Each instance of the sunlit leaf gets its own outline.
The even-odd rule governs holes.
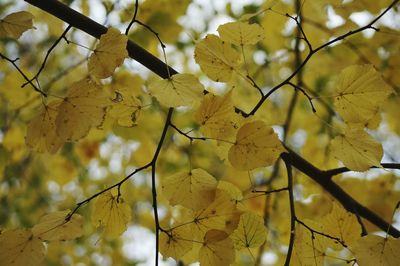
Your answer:
[[[107,32],[100,37],[100,41],[93,52],[89,59],[88,64],[89,73],[99,78],[106,78],[112,75],[117,67],[120,66],[128,55],[126,48],[127,44],[127,36],[120,33],[117,29],[110,27]]]
[[[55,121],[57,114],[57,108],[61,101],[54,101],[44,106],[39,113],[30,122],[27,129],[26,139],[26,144],[34,150],[38,152],[44,152],[55,153],[64,143],[63,139],[59,137],[56,133],[56,126]]]
[[[179,226],[165,232],[161,232],[160,237],[160,253],[165,257],[171,257],[178,260],[189,251],[192,249],[193,243],[190,238],[191,234],[189,227],[185,226]]]
[[[130,93],[126,90],[119,90],[115,92],[116,96],[113,102],[112,108],[109,113],[116,118],[119,125],[126,127],[131,127],[136,126],[142,109],[142,104],[139,98],[136,97]]]
[[[170,78],[154,82],[149,85],[149,90],[151,94],[156,97],[159,102],[163,105],[167,107],[171,107],[186,106],[192,105],[202,99],[204,87],[194,75],[190,74],[175,74]]]
[[[208,173],[202,169],[192,169],[194,170],[181,172],[165,178],[162,182],[163,191],[167,199],[169,199],[171,205],[179,204],[186,207],[194,210],[198,210],[206,207],[214,200],[217,184],[216,179]]]
[[[368,170],[372,166],[380,166],[380,161],[383,155],[382,145],[375,140],[366,132],[360,126],[354,125],[349,125],[344,134],[339,135],[334,138],[331,142],[331,150],[333,154],[338,160],[342,161],[345,166],[354,171],[364,171]]]
[[[64,211],[60,211],[48,214],[44,216],[40,219],[39,223],[32,228],[32,232],[34,236],[47,241],[60,241],[71,240],[80,237],[83,233],[83,217],[78,214],[73,214],[67,221],[66,219],[67,215],[71,212],[68,209]]]
[[[204,136],[216,139],[217,140],[228,140],[228,137],[231,137],[236,131],[239,125],[239,119],[238,115],[234,112],[234,106],[231,97],[232,94],[231,91],[223,96],[219,96],[209,93],[205,96],[202,102],[195,115],[195,119],[200,125],[200,129]]]
[[[231,22],[218,26],[218,30],[221,40],[240,46],[249,45],[255,44],[265,38],[264,29],[260,25],[256,24],[250,24],[243,22],[237,21],[239,22]]]
[[[379,236],[373,235],[367,235],[358,240],[351,248],[351,250],[360,266],[366,265],[367,266],[371,265],[388,266],[395,266],[399,265],[400,259],[400,239],[398,238],[396,239],[389,236],[385,238]]]
[[[369,120],[374,117],[377,111],[389,94],[393,93],[393,89],[385,83],[380,74],[376,71],[372,65],[353,65],[344,69],[339,76],[336,84],[335,97],[334,103],[337,110],[346,123],[361,123],[365,124]]]
[[[30,13],[26,11],[20,11],[8,15],[0,20],[0,38],[5,37],[7,37],[17,39],[26,31],[33,28],[33,20],[34,16]]]
[[[122,198],[115,195],[109,190],[98,197],[95,203],[94,208],[91,219],[92,223],[95,227],[103,227],[104,231],[103,233],[105,237],[112,238],[118,237],[121,234],[127,229],[127,225],[131,219],[131,208]]]
[[[227,43],[223,41],[216,35],[209,34],[202,40],[196,45],[195,52],[195,58],[196,62],[200,65],[201,69],[206,73],[209,78],[215,81],[225,82],[230,81],[235,70],[239,65],[240,56],[238,52],[234,49]]]
[[[100,126],[104,119],[106,106],[110,105],[110,101],[102,87],[94,81],[88,78],[83,79],[74,83],[69,90],[67,95],[57,109],[58,114],[55,121],[57,129],[57,134],[62,140],[74,141],[78,140],[86,136],[91,128]]]
[[[264,221],[263,218],[251,212],[246,212],[241,215],[239,223],[237,228],[230,237],[234,242],[236,249],[239,250],[243,248],[255,248],[261,246],[265,242],[266,238],[266,229],[264,225]]]
[[[361,237],[361,227],[359,223],[355,214],[348,212],[342,207],[335,203],[334,202],[331,212],[327,215],[321,220],[322,228],[323,232],[331,236],[339,239],[348,246]],[[338,250],[344,247],[338,244]]]
[[[229,162],[236,168],[242,170],[251,170],[258,167],[268,166],[273,164],[284,150],[276,134],[271,127],[267,126],[263,121],[255,121],[244,124],[237,133],[235,144],[229,149]]]
[[[0,262],[2,265],[13,266],[40,265],[44,258],[45,247],[40,239],[36,237],[32,234],[31,230],[27,229],[17,229],[13,230],[8,230],[0,233]]]
[[[199,255],[200,265],[205,266],[228,266],[234,261],[235,257],[235,252],[233,242],[228,236],[228,234],[222,231],[216,230],[210,230],[205,234],[203,245],[199,251]]]

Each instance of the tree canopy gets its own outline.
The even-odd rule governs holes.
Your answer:
[[[120,1],[102,0],[33,0],[17,1],[5,0],[0,6],[0,263],[6,265],[185,265],[198,262],[202,265],[371,265],[394,266],[400,264],[400,156],[399,152],[400,28],[399,0],[360,1],[354,0],[269,0],[265,1],[133,0]]]

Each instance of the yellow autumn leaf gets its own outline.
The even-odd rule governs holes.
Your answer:
[[[85,78],[74,83],[69,90],[67,95],[57,109],[58,114],[55,121],[57,129],[57,134],[62,140],[75,141],[80,139],[86,136],[91,128],[100,126],[104,119],[106,108],[111,103],[102,87],[90,78]]]
[[[169,78],[153,82],[148,87],[150,94],[157,98],[157,99],[163,106],[168,107],[172,107],[187,106],[194,105],[202,99],[203,95],[204,86],[200,83],[197,77],[191,74],[175,74]]]
[[[38,238],[33,235],[30,229],[17,229],[13,230],[8,230],[0,233],[0,265],[14,266],[41,265],[44,257],[45,248],[42,241]]]
[[[240,121],[240,117],[236,114],[234,110],[234,106],[231,98],[232,92],[231,90],[223,96],[218,96],[211,93],[208,93],[204,98],[195,114],[195,119],[200,125],[200,130],[204,136],[218,140],[225,140],[234,134],[239,126]]]
[[[127,127],[131,127],[136,126],[139,118],[142,107],[142,104],[139,98],[136,97],[127,90],[122,89],[115,91],[116,95],[115,99],[113,99],[114,104],[113,104],[109,114],[117,119],[117,123],[121,126]]]
[[[171,205],[175,205],[179,204],[193,210],[198,210],[206,207],[214,200],[217,186],[217,180],[203,169],[194,169],[190,171],[185,171],[169,176],[162,181],[162,188],[165,195]]]
[[[101,79],[109,77],[113,74],[116,68],[122,64],[124,60],[128,55],[127,48],[126,50],[127,42],[127,36],[120,33],[120,31],[115,28],[111,27],[105,34],[101,35],[100,40],[93,53],[89,58],[88,63],[88,67],[89,73],[96,77]]]
[[[95,203],[94,208],[91,219],[92,223],[95,227],[104,227],[103,235],[108,238],[113,238],[117,237],[123,233],[127,229],[127,225],[131,219],[131,209],[129,205],[120,197],[119,198],[115,195],[109,190],[102,194],[98,197]]]
[[[237,22],[230,22],[219,26],[217,32],[218,30],[221,40],[231,43],[238,46],[251,45],[255,44],[265,38],[264,29],[260,25],[256,24],[251,24],[239,21]]]
[[[198,43],[195,48],[195,59],[197,63],[205,74],[211,79],[215,81],[226,82],[230,81],[235,70],[239,65],[240,59],[240,54],[233,48],[227,43],[223,41],[217,36],[212,34],[208,34],[205,38]]]
[[[337,111],[346,123],[365,123],[374,117],[377,111],[389,94],[393,93],[393,89],[385,83],[380,74],[376,71],[372,65],[354,65],[346,68],[341,72],[336,83],[336,88],[335,93],[334,104]]]
[[[344,133],[335,137],[331,142],[331,149],[332,153],[338,160],[342,161],[345,166],[351,170],[356,171],[366,171],[372,166],[380,166],[380,161],[383,155],[382,145],[374,139],[358,125],[349,124]]]
[[[203,245],[200,249],[199,254],[200,266],[227,266],[234,262],[235,258],[235,253],[233,241],[231,240],[226,232],[218,230],[209,230],[206,234],[204,238]]]
[[[188,226],[178,226],[172,229],[165,232],[161,232],[160,237],[160,253],[165,257],[171,257],[176,260],[180,260],[184,255],[192,249],[193,243],[190,238],[192,234]]]
[[[398,238],[396,239],[389,236],[385,238],[380,236],[372,235],[368,235],[359,239],[351,248],[352,253],[356,259],[358,265],[363,266],[396,266],[400,264],[400,239]]]
[[[64,143],[63,139],[59,137],[56,133],[56,126],[55,121],[57,114],[57,108],[61,101],[52,101],[48,105],[44,105],[39,114],[34,117],[30,122],[28,126],[25,140],[26,144],[34,150],[41,153],[43,152],[56,153],[58,150]]]
[[[30,13],[26,11],[20,11],[8,15],[2,19],[0,19],[0,38],[7,37],[17,39],[23,34],[26,30],[34,28],[33,25],[33,20],[34,16]]]
[[[336,203],[334,203],[330,213],[323,217],[321,221],[322,231],[326,234],[339,239],[345,243],[346,245],[350,245],[361,237],[361,227],[357,219],[356,215],[347,211]],[[336,246],[339,250],[344,247],[338,243]],[[330,247],[335,247],[334,245]]]
[[[39,223],[32,228],[32,232],[34,236],[47,241],[59,241],[72,240],[79,237],[83,234],[83,217],[78,214],[73,214],[67,221],[66,218],[70,211],[71,210],[66,210],[64,211],[60,211],[48,214],[44,216],[40,219]]]
[[[251,212],[245,212],[240,216],[240,220],[237,228],[230,236],[234,243],[237,250],[244,248],[255,248],[261,246],[265,242],[266,238],[266,229],[264,225],[264,221],[262,217],[258,215]]]
[[[233,167],[240,170],[251,170],[255,168],[272,165],[278,158],[284,149],[276,134],[271,127],[266,125],[263,121],[257,120],[259,121],[250,122],[243,125],[237,132],[235,144],[231,146],[228,156],[229,160]]]

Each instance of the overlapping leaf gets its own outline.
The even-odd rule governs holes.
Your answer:
[[[160,234],[160,253],[165,257],[171,257],[177,260],[181,259],[183,255],[185,255],[192,248],[193,244],[190,237],[193,234],[188,226],[179,226],[175,228],[167,231]]]
[[[338,160],[342,161],[345,166],[354,171],[364,171],[368,170],[372,166],[380,166],[380,161],[383,155],[382,145],[375,140],[366,132],[360,126],[354,125],[350,125],[345,131],[345,133],[337,136],[331,141],[331,150],[333,154]]]
[[[263,218],[251,212],[245,212],[240,216],[240,220],[237,229],[232,233],[230,237],[234,241],[235,247],[238,250],[245,248],[255,248],[261,246],[265,242],[266,238],[266,229],[264,225],[264,221]]]
[[[83,233],[83,217],[77,214],[72,215],[67,221],[66,218],[70,211],[66,210],[67,211],[62,211],[51,213],[42,217],[39,222],[32,228],[32,232],[34,236],[47,241],[60,241],[71,240],[80,237]]]
[[[58,101],[54,101],[46,105],[45,105],[39,113],[30,122],[27,129],[26,144],[34,150],[38,152],[46,152],[53,153],[57,152],[59,148],[63,145],[64,141],[56,133],[56,126],[55,121],[57,114],[56,108],[59,106],[60,102]]]
[[[250,24],[239,21],[236,22],[231,22],[218,26],[218,30],[221,40],[231,43],[238,46],[251,45],[255,44],[265,38],[264,29],[260,25],[256,24]]]
[[[235,253],[233,241],[228,237],[228,234],[223,231],[217,230],[209,230],[206,234],[204,238],[203,246],[200,248],[199,255],[200,264],[203,266],[227,266],[231,264],[235,259]]]
[[[279,156],[284,150],[276,134],[271,127],[267,126],[263,121],[255,121],[244,124],[237,133],[235,144],[230,148],[228,156],[230,163],[236,168],[242,170],[251,170],[255,168],[272,165]]]
[[[334,104],[338,112],[345,122],[350,123],[360,123],[365,124],[366,122],[374,117],[377,111],[389,94],[393,92],[392,88],[386,84],[378,72],[374,68],[372,65],[355,65],[347,67],[343,70],[338,78],[336,86]]]
[[[111,27],[105,34],[101,35],[100,40],[93,53],[89,58],[88,65],[89,73],[96,77],[101,79],[106,78],[112,75],[117,67],[120,66],[128,55],[126,48],[127,44],[127,36],[120,33],[120,31],[116,29]]]
[[[223,96],[219,96],[209,93],[205,96],[202,102],[195,115],[195,119],[200,125],[200,129],[204,136],[212,138],[219,140],[227,140],[231,135],[235,133],[239,125],[239,119],[238,115],[234,112],[234,106],[231,97],[232,93],[231,91]]]
[[[149,90],[152,95],[156,97],[159,102],[166,107],[170,107],[187,106],[192,105],[201,100],[203,96],[204,87],[194,75],[190,74],[175,74],[170,78],[154,82],[149,85]]]
[[[57,129],[57,134],[62,140],[75,141],[80,139],[87,135],[87,134],[92,127],[96,127],[101,125],[104,119],[106,107],[111,103],[102,87],[94,81],[89,78],[86,78],[74,83],[70,89],[67,95],[57,109],[58,113],[55,121]]]
[[[2,19],[0,19],[0,38],[5,37],[7,37],[17,39],[23,34],[26,30],[34,28],[33,25],[33,20],[34,16],[30,13],[26,11],[20,11],[8,15]]]
[[[163,191],[167,199],[169,199],[171,205],[179,204],[193,210],[198,210],[206,207],[214,200],[217,184],[216,179],[208,173],[202,169],[192,169],[194,170],[181,172],[168,177],[162,182]]]
[[[92,215],[92,222],[95,227],[104,227],[104,236],[109,238],[113,238],[117,237],[121,234],[127,229],[127,225],[131,218],[131,210],[129,205],[120,197],[119,198],[110,191],[107,191],[99,196],[96,201]]]
[[[200,65],[201,69],[206,73],[209,78],[215,81],[226,82],[231,80],[232,75],[237,67],[239,66],[240,56],[238,52],[227,43],[221,40],[217,35],[209,34],[202,40],[196,45],[195,52],[195,58],[196,62]]]
[[[36,237],[32,234],[31,230],[27,229],[17,229],[13,230],[8,230],[0,234],[0,265],[14,266],[41,265],[44,258],[45,247],[40,239]]]
[[[120,89],[114,93],[116,93],[116,98],[112,101],[116,104],[112,104],[112,108],[109,113],[116,118],[119,125],[126,127],[131,127],[136,126],[139,118],[142,107],[142,104],[139,98],[136,97],[126,89]]]
[[[373,235],[367,235],[358,240],[351,248],[351,250],[355,257],[357,261],[358,265],[364,265],[395,266],[399,265],[400,261],[400,239],[396,239],[391,237],[384,238],[379,236]]]

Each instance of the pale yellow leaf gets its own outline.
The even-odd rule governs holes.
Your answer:
[[[55,121],[57,129],[57,134],[62,140],[75,141],[80,139],[86,136],[91,128],[100,126],[104,119],[106,108],[111,103],[102,87],[90,78],[86,78],[74,83],[69,90],[67,95],[57,109],[58,114]]]
[[[163,106],[168,107],[189,106],[195,104],[201,100],[203,96],[203,92],[204,88],[197,78],[197,77],[191,74],[175,74],[170,78],[154,82],[149,85],[150,94],[157,98],[157,99]]]
[[[34,236],[47,241],[60,241],[71,240],[80,237],[83,233],[83,217],[78,214],[73,214],[67,221],[66,219],[67,215],[71,212],[68,209],[64,211],[60,211],[48,214],[44,216],[40,219],[39,223],[32,228],[32,232]]]
[[[217,230],[210,230],[205,234],[203,245],[200,249],[199,254],[200,266],[227,266],[231,264],[235,259],[235,254],[234,245],[232,241],[226,232]]]
[[[338,78],[336,86],[334,102],[335,108],[346,123],[360,123],[365,124],[374,117],[377,111],[389,94],[393,93],[393,89],[385,83],[380,74],[376,71],[372,65],[354,65],[346,68],[342,71]]]
[[[165,178],[162,182],[162,189],[167,199],[169,199],[171,205],[179,204],[193,210],[198,210],[206,207],[214,200],[216,191],[217,183],[216,179],[208,173],[202,169],[192,169],[194,170],[181,172]]]
[[[117,119],[117,123],[121,126],[127,127],[131,127],[136,126],[142,109],[142,104],[139,98],[136,97],[130,93],[126,90],[115,90],[116,96],[113,100],[114,104],[113,103],[112,108],[109,113],[112,116]]]
[[[351,248],[351,250],[355,257],[359,266],[396,266],[400,265],[400,239],[398,238],[396,239],[389,236],[386,238],[374,235],[367,235],[358,240]]]
[[[171,257],[176,260],[180,260],[185,254],[191,250],[193,243],[190,238],[192,234],[188,226],[177,226],[177,227],[167,231],[168,232],[161,232],[160,237],[160,253],[165,257]]]
[[[231,146],[228,156],[230,162],[232,166],[240,170],[251,170],[258,167],[262,167],[272,165],[278,158],[284,149],[276,134],[271,127],[266,125],[263,121],[255,121],[244,124],[237,132],[235,144]]]
[[[33,20],[34,16],[30,13],[26,11],[20,11],[8,15],[2,19],[0,19],[0,38],[5,37],[7,37],[17,39],[23,34],[26,30],[34,28],[33,25]]]
[[[95,227],[104,227],[104,236],[108,238],[113,238],[117,237],[123,233],[127,229],[127,225],[131,219],[131,209],[129,205],[120,197],[119,198],[110,191],[106,191],[97,198],[92,215],[91,219],[92,223]]]
[[[345,166],[351,170],[356,171],[364,171],[368,170],[372,166],[380,166],[380,161],[383,155],[382,145],[371,137],[368,133],[363,130],[360,126],[350,124],[345,131],[345,133],[337,136],[331,141],[331,150],[333,154],[338,160],[342,161]]]
[[[41,153],[43,152],[56,153],[58,150],[64,143],[63,139],[59,137],[56,133],[56,126],[55,122],[57,114],[57,108],[61,101],[53,101],[43,107],[39,113],[30,122],[27,129],[26,139],[25,137],[26,144],[34,150]]]
[[[218,26],[218,30],[221,40],[231,43],[238,46],[251,45],[255,44],[265,38],[264,29],[260,25],[256,24],[251,24],[238,21],[240,22],[231,22]]]
[[[13,230],[8,230],[0,233],[0,264],[10,266],[22,266],[33,265],[31,266],[41,265],[44,258],[45,246],[44,248],[43,242],[32,234],[31,230],[27,229],[17,229]]]
[[[93,52],[93,53],[89,58],[88,65],[89,73],[96,77],[101,79],[109,77],[113,74],[116,68],[122,64],[124,60],[128,55],[127,48],[126,50],[127,42],[127,36],[120,33],[120,31],[112,27],[104,34],[100,36],[100,41]]]
[[[217,35],[209,34],[202,40],[196,45],[195,52],[195,58],[196,62],[200,65],[200,67],[206,74],[209,78],[215,81],[226,82],[230,81],[235,70],[239,66],[240,58],[240,54],[233,48],[227,43],[221,40]]]
[[[255,248],[261,246],[265,242],[266,238],[266,229],[264,225],[264,221],[262,217],[255,214],[251,212],[245,212],[240,216],[240,220],[237,228],[230,236],[234,243],[237,250],[244,248]]]

